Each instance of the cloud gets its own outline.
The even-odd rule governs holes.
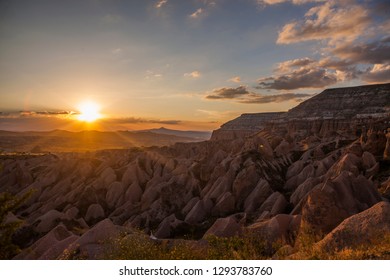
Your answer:
[[[233,99],[239,97],[246,96],[244,95],[249,95],[250,93],[245,86],[240,86],[236,88],[222,88],[213,90],[212,94],[206,96],[206,99]]]
[[[367,82],[372,83],[383,83],[390,82],[390,64],[375,64],[372,68],[362,75],[362,79]]]
[[[250,104],[258,104],[275,103],[279,103],[289,101],[301,102],[305,99],[312,96],[312,95],[308,94],[298,93],[287,93],[283,94],[269,95],[256,94],[252,94],[247,98],[239,101],[239,103]]]
[[[193,13],[190,15],[189,16],[190,18],[195,19],[199,18],[200,17],[204,14],[205,10],[202,8],[197,9],[194,13]]]
[[[257,0],[257,3],[262,6],[279,4],[284,3],[290,3],[298,5],[314,2],[323,2],[326,0]]]
[[[194,71],[190,73],[186,73],[185,72],[184,77],[188,77],[196,79],[196,78],[200,78],[201,74],[199,71]]]
[[[329,71],[323,68],[315,67],[309,67],[307,68],[302,68],[280,75],[273,76],[262,78],[258,80],[259,84],[258,89],[264,89],[287,90],[297,89],[304,88],[322,88],[336,83],[338,80],[337,74]]]
[[[63,111],[21,111],[17,112],[5,112],[0,115],[0,130],[19,131],[47,131],[57,129],[75,130],[77,131],[87,129],[83,124],[75,119],[72,115],[77,114],[73,112]],[[166,120],[147,118],[126,117],[128,118],[104,118],[97,120],[94,124],[97,130],[115,130],[132,129],[136,128],[141,129],[158,125],[170,125],[175,126],[186,125],[186,121],[176,120]]]
[[[4,115],[4,116],[14,118],[23,117],[70,117],[70,116],[79,114],[78,112],[61,110],[62,111],[28,111],[10,112]]]
[[[180,124],[183,122],[180,120],[164,120],[154,119],[140,118],[132,117],[128,117],[126,118],[111,118],[103,119],[100,121],[105,123],[120,124],[157,124],[176,125]]]
[[[58,118],[67,118],[79,114],[78,112],[70,111],[19,111],[17,112],[0,112],[0,119],[19,119],[23,120],[30,119],[38,119],[47,117]],[[152,119],[144,118],[128,117],[126,118],[103,118],[98,121],[105,123],[128,124],[143,123],[162,124],[179,124],[183,122],[179,120],[168,120]]]
[[[256,89],[289,90],[303,88],[323,88],[342,81],[348,81],[356,79],[371,83],[389,81],[390,45],[390,35],[389,31],[390,21],[387,16],[390,5],[387,1],[366,1],[344,0],[337,1],[333,0],[326,1],[284,0],[264,0],[257,3],[265,5],[272,5],[284,3],[303,4],[310,2],[319,2],[305,13],[303,18],[288,23],[281,29],[277,40],[277,44],[289,44],[315,40],[319,41],[322,46],[316,54],[319,58],[314,59],[309,57],[287,60],[278,64],[274,70],[275,74],[258,80],[259,84]]]
[[[253,104],[278,103],[292,100],[298,102],[299,102],[308,97],[311,96],[310,94],[292,93],[277,94],[273,95],[267,95],[258,93],[250,92],[245,86],[241,86],[236,88],[222,88],[213,90],[212,94],[208,95],[204,98],[212,100],[233,100],[239,103],[246,104]]]
[[[204,5],[213,7],[216,6],[217,2],[217,0],[198,0],[204,4]]]
[[[159,9],[160,8],[161,8],[165,5],[167,4],[168,0],[159,0],[155,5],[155,7]]]
[[[241,77],[237,76],[233,77],[232,78],[227,81],[230,81],[236,83],[240,83],[241,81]]]
[[[277,41],[278,44],[288,44],[312,40],[330,40],[331,42],[344,41],[352,41],[366,31],[371,21],[368,10],[362,6],[354,4],[350,4],[342,6],[338,6],[335,1],[330,1],[321,5],[311,8],[305,15],[303,20],[291,22],[285,25],[279,33]]]
[[[240,115],[240,111],[222,111],[203,109],[198,109],[195,111],[201,115],[203,115],[211,119],[230,119],[234,118],[238,115]]]
[[[347,59],[355,63],[360,63],[379,64],[387,62],[390,62],[390,37],[386,37],[380,40],[368,43],[352,44],[346,44],[337,47],[331,50],[333,54],[343,59]]]
[[[154,79],[161,79],[163,78],[163,74],[154,72],[155,71],[147,70],[146,72],[145,79],[149,80]]]
[[[114,49],[110,52],[114,55],[119,55],[124,51],[120,48],[115,48],[117,49]]]
[[[293,68],[299,67],[306,66],[315,62],[314,60],[307,57],[304,58],[289,60],[279,63],[277,69],[275,69],[279,72],[287,72],[291,70]]]
[[[217,6],[217,0],[199,0],[197,1],[201,2],[203,7],[197,9],[196,11],[189,15],[189,18],[194,19],[199,19],[209,15],[210,10],[211,10]]]
[[[364,71],[360,70],[354,62],[347,60],[340,59],[332,57],[327,57],[317,62],[318,67],[324,68],[329,70],[335,70],[338,78],[338,80],[342,81],[346,80],[357,79],[363,72]]]

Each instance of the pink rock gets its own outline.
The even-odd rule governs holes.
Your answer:
[[[205,238],[210,235],[212,235],[220,237],[229,237],[239,235],[242,233],[242,227],[235,216],[235,215],[224,218],[221,218],[217,219],[204,235],[203,238]]]
[[[212,211],[212,215],[217,216],[226,216],[226,215],[231,213],[234,212],[235,208],[235,198],[230,192],[226,192],[228,193],[223,194],[218,200]]]
[[[364,244],[369,245],[374,241],[378,241],[383,235],[390,234],[390,202],[379,202],[370,208],[358,214],[356,214],[346,219],[321,240],[317,245],[319,248],[331,251],[358,246],[362,246]]]

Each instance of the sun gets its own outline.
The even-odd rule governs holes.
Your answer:
[[[78,115],[77,119],[81,121],[89,122],[93,122],[100,118],[101,118],[101,114],[99,112],[100,108],[96,103],[92,102],[86,102],[79,105],[78,108],[80,112],[80,115]]]

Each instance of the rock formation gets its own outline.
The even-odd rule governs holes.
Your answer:
[[[389,198],[390,171],[388,162],[389,138],[386,134],[389,127],[390,84],[353,88],[327,90],[284,114],[247,114],[226,124],[213,134],[212,140],[195,143],[180,143],[167,147],[134,148],[125,150],[108,150],[83,153],[65,153],[0,157],[0,192],[9,192],[18,195],[32,191],[31,196],[13,216],[25,223],[15,237],[23,250],[15,259],[33,258],[48,259],[59,258],[65,249],[87,258],[101,258],[103,251],[101,240],[117,236],[122,232],[131,232],[136,228],[148,234],[152,232],[159,238],[186,238],[201,239],[210,235],[225,236],[249,234],[266,238],[271,252],[273,242],[283,241],[290,253],[303,227],[326,236],[320,245],[334,249],[334,242],[343,236],[344,229],[350,229],[350,236],[357,236],[360,224],[375,228],[377,220],[382,233],[389,233],[388,219],[383,216],[388,212],[388,205],[382,201]]]

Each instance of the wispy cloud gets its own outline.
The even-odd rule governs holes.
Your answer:
[[[25,118],[32,117],[30,118],[49,117],[71,117],[71,116],[79,114],[79,112],[73,111],[60,110],[58,111],[32,111],[20,110],[22,111],[8,112],[1,112],[0,114],[0,118]]]
[[[154,72],[155,71],[147,70],[145,74],[145,79],[149,80],[154,79],[161,79],[163,78],[163,74]]]
[[[184,77],[188,77],[196,79],[201,77],[201,73],[198,71],[192,71],[194,72],[186,73],[185,72]]]
[[[206,99],[233,99],[239,97],[246,96],[244,95],[249,95],[250,93],[245,86],[240,86],[236,88],[222,88],[213,90],[212,93],[206,96]]]
[[[116,49],[112,49],[111,53],[114,55],[119,55],[124,51],[120,48],[114,48]]]
[[[237,101],[240,103],[249,104],[258,104],[277,103],[286,102],[288,101],[301,102],[306,99],[312,96],[313,95],[308,94],[298,93],[286,93],[284,94],[267,95],[257,94],[251,94],[248,98],[241,100]]]
[[[311,96],[310,94],[296,93],[291,93],[277,94],[271,95],[252,92],[248,90],[246,86],[242,86],[235,88],[222,88],[213,90],[211,94],[206,95],[205,99],[214,100],[230,100],[234,101],[238,103],[249,104],[256,104],[277,103],[289,101],[294,100],[292,101],[298,102],[302,101],[302,100]]]
[[[107,118],[102,120],[101,122],[107,123],[120,124],[157,124],[176,125],[180,124],[183,122],[180,120],[167,120],[153,119],[143,118],[131,117],[127,117],[125,118]]]
[[[202,8],[197,9],[196,11],[189,15],[190,18],[195,19],[200,18],[204,13],[204,9]]]
[[[206,116],[209,119],[219,120],[224,119],[231,119],[236,117],[242,113],[241,111],[222,111],[216,110],[202,109],[198,109],[196,112],[200,115]]]
[[[160,8],[161,8],[165,5],[167,4],[168,0],[159,0],[155,5],[155,7],[159,9]]]
[[[66,118],[74,116],[81,113],[74,111],[67,111],[63,110],[57,111],[27,111],[21,110],[23,111],[5,112],[0,112],[0,119],[22,119],[24,120],[29,119],[49,117],[56,118]],[[143,118],[132,117],[118,118],[114,118],[106,117],[108,118],[103,118],[99,120],[99,122],[112,123],[122,124],[129,123],[146,123],[167,124],[178,124],[182,122],[181,120],[167,120]]]
[[[20,111],[16,112],[6,112],[0,113],[0,130],[21,131],[34,130],[45,131],[57,129],[74,130],[90,129],[83,126],[84,124],[76,120],[75,115],[79,114],[71,111]],[[95,121],[93,125],[97,129],[106,130],[139,129],[149,127],[165,125],[174,126],[186,125],[185,121],[173,119],[160,119],[148,118],[132,117],[116,118],[106,117]]]
[[[240,83],[241,81],[241,77],[240,76],[236,76],[231,78],[227,81],[230,81],[236,83]]]
[[[217,6],[217,0],[198,0],[202,5],[203,6],[199,8],[191,14],[190,13],[189,18],[194,19],[199,19],[208,16],[210,12],[213,8]]]
[[[327,0],[257,0],[257,3],[262,6],[272,5],[284,3],[290,3],[298,5],[300,5],[312,2],[324,2]]]

